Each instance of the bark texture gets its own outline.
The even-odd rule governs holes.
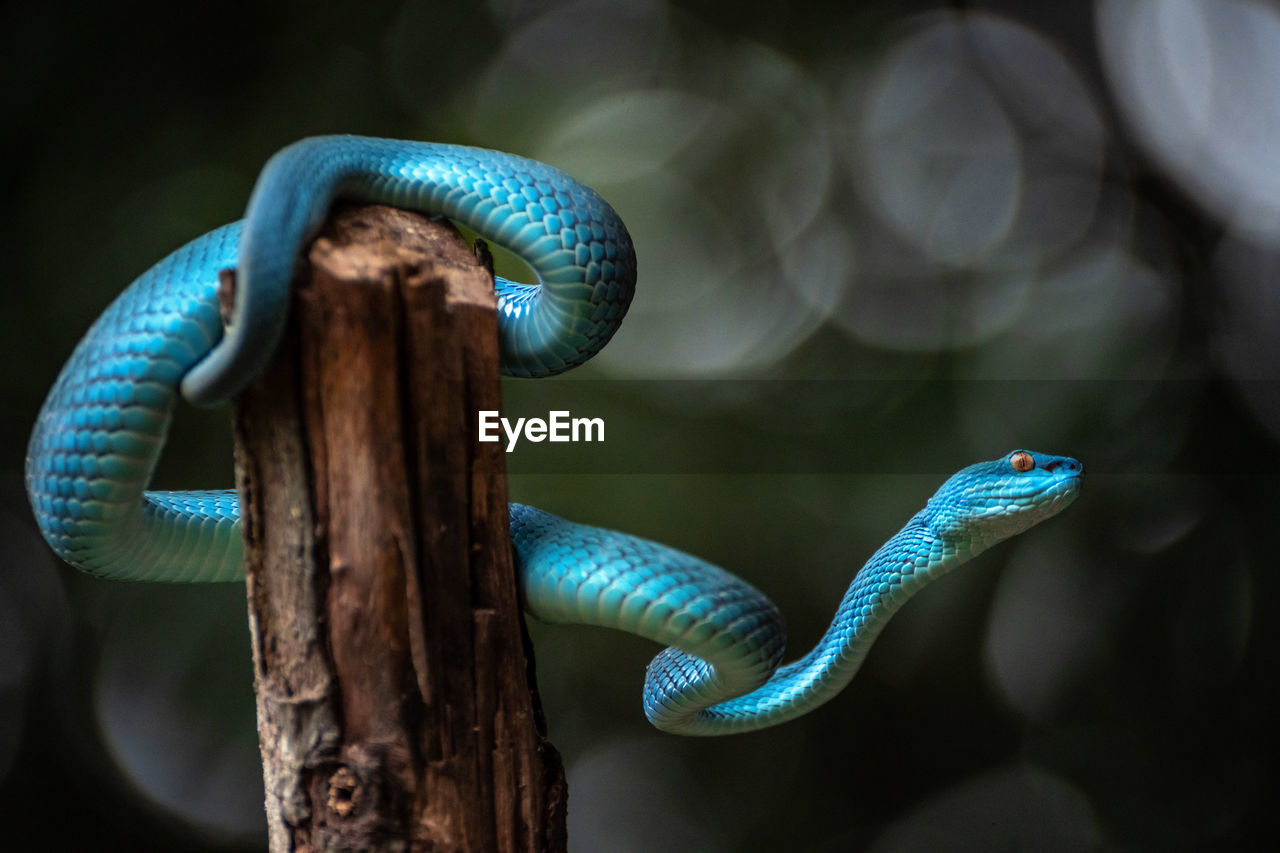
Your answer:
[[[236,403],[237,478],[244,521],[248,593],[271,851],[564,851],[566,791],[560,759],[544,735],[508,545],[505,466],[500,444],[476,442],[478,411],[499,408],[496,306],[491,277],[451,226],[388,207],[341,207],[311,248],[296,283],[289,329],[269,368]]]

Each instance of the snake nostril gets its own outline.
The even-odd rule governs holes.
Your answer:
[[[1061,470],[1068,473],[1081,473],[1083,469],[1082,464],[1073,458],[1065,457],[1064,458],[1056,459],[1045,464],[1044,469],[1050,472],[1055,472]]]

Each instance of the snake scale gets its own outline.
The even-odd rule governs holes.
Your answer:
[[[584,362],[608,342],[628,308],[636,279],[632,240],[613,209],[594,192],[549,166],[512,155],[470,147],[343,136],[302,139],[271,158],[255,186],[244,219],[196,238],[149,269],[118,297],[83,337],[46,399],[29,444],[25,480],[40,532],[59,555],[77,568],[106,577],[158,581],[229,581],[243,576],[237,497],[234,491],[147,491],[177,400],[209,405],[231,398],[259,371],[281,336],[295,260],[337,197],[391,204],[451,218],[520,256],[539,277],[536,285],[496,278],[503,373],[525,377],[550,376]],[[1019,450],[960,470],[856,573],[827,631],[809,653],[782,667],[784,627],[775,606],[752,586],[715,566],[655,542],[569,522],[523,504],[510,505],[511,538],[527,610],[542,621],[594,624],[633,632],[668,646],[648,666],[643,695],[645,714],[660,729],[683,734],[721,734],[762,728],[802,715],[831,698],[850,681],[889,616],[925,584],[989,547],[1055,514],[1074,500],[1082,484],[1082,466],[1074,459]],[[218,271],[238,268],[237,304],[225,331],[217,304]]]

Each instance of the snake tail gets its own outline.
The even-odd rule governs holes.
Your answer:
[[[160,581],[221,581],[243,577],[238,505],[234,491],[148,491],[178,397],[200,404],[218,403],[237,393],[264,365],[276,346],[285,320],[291,276],[304,244],[319,228],[334,198],[381,202],[449,217],[520,256],[540,279],[528,284],[497,278],[501,369],[507,375],[538,377],[560,373],[591,358],[618,329],[634,292],[636,265],[633,243],[618,215],[598,194],[551,166],[509,154],[471,147],[346,136],[306,138],[282,150],[269,161],[255,185],[244,219],[201,236],[166,257],[128,286],[84,335],[47,396],[28,444],[25,482],[39,529],[56,553],[77,568],[111,578]],[[237,299],[225,334],[217,301],[219,270],[237,268]]]

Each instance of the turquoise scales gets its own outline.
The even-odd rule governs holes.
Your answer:
[[[242,576],[237,497],[233,491],[146,492],[178,397],[204,404],[229,399],[258,372],[279,339],[294,261],[336,197],[383,202],[450,217],[521,256],[539,277],[536,286],[497,279],[503,371],[516,376],[550,376],[585,361],[606,344],[626,313],[636,280],[632,240],[614,212],[598,195],[551,167],[514,156],[473,148],[342,136],[303,140],[272,157],[255,187],[245,219],[199,237],[149,269],[113,303],[82,339],[46,400],[29,445],[25,479],[41,533],[59,555],[80,569],[109,577],[173,582],[233,580]],[[1076,498],[1082,479],[1081,465],[1069,458],[1019,451],[960,471],[857,573],[825,635],[812,651],[782,668],[783,624],[773,605],[751,586],[717,567],[654,542],[568,522],[527,506],[511,504],[511,534],[527,607],[539,619],[620,627],[669,645],[650,665],[644,689],[645,714],[661,729],[688,734],[717,734],[761,728],[793,718],[828,700],[850,680],[885,621],[921,586],[984,549],[1055,514]],[[236,266],[239,290],[234,317],[224,333],[216,305],[217,273]]]

